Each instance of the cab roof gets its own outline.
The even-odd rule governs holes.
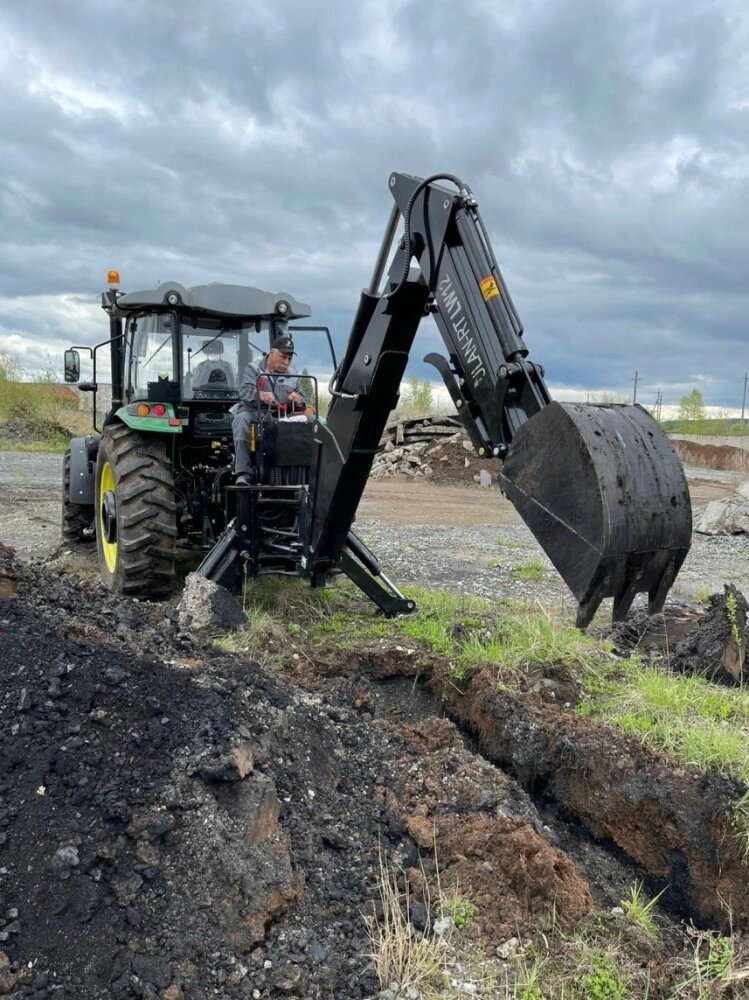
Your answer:
[[[262,317],[273,317],[292,320],[311,316],[311,307],[288,293],[281,291],[274,293],[264,291],[257,287],[216,283],[198,285],[187,288],[176,282],[163,282],[154,288],[126,293],[118,297],[113,313],[123,315],[152,307],[173,308],[223,316]],[[170,302],[169,297],[175,294],[179,297],[176,303]],[[279,309],[280,303],[286,303],[287,310]]]

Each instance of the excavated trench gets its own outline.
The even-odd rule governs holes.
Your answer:
[[[20,565],[0,546],[0,633],[4,650],[4,683],[0,706],[0,964],[0,992],[94,1000],[101,996],[139,996],[178,1000],[242,996],[362,999],[376,994],[362,914],[377,912],[378,857],[381,849],[409,874],[411,922],[423,928],[431,907],[429,886],[437,864],[443,888],[460,890],[477,907],[470,931],[489,953],[551,921],[570,929],[598,907],[614,907],[637,879],[649,876],[648,892],[667,887],[667,913],[723,928],[747,926],[747,872],[725,814],[743,790],[725,779],[691,775],[615,732],[559,708],[576,697],[575,684],[561,671],[538,672],[527,693],[500,694],[489,670],[474,675],[458,691],[443,658],[422,656],[397,645],[362,645],[352,652],[328,649],[326,662],[286,656],[275,677],[180,630],[170,608],[103,595],[99,584]]]
[[[587,854],[593,874],[603,866],[609,886],[592,886],[598,898],[615,903],[610,890],[618,891],[616,869],[632,878],[647,876],[654,891],[664,890],[660,905],[675,917],[691,919],[698,925],[739,929],[749,926],[749,870],[730,818],[731,810],[747,789],[723,775],[691,773],[611,727],[577,716],[559,707],[576,696],[563,672],[536,679],[536,692],[510,693],[498,689],[493,671],[482,669],[457,687],[447,663],[438,656],[430,656],[428,666],[400,646],[364,649],[347,660],[344,672],[371,679],[374,701],[386,718],[421,721],[446,715],[464,737],[464,744],[515,780],[551,832],[550,842],[565,845],[565,852],[581,838],[584,843],[576,853],[584,871]],[[602,861],[602,850],[611,862]]]

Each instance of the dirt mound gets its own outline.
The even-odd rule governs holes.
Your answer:
[[[374,892],[376,846],[381,840],[415,859],[417,849],[400,831],[394,835],[375,800],[376,785],[389,782],[387,736],[361,723],[354,711],[275,685],[251,663],[229,662],[177,632],[161,607],[113,600],[91,587],[78,594],[71,581],[16,568],[17,595],[0,602],[0,625],[4,655],[4,695],[0,709],[0,913],[17,914],[0,929],[0,946],[11,964],[8,972],[33,991],[55,986],[54,997],[155,996],[192,998],[249,996],[256,987],[266,996],[361,997],[377,989],[366,959],[366,933],[357,913]]]
[[[728,470],[749,473],[749,452],[744,449],[727,445],[712,445],[677,439],[672,439],[671,443],[682,462],[687,465],[718,470]]]
[[[0,577],[6,585],[0,604],[0,639],[4,652],[4,682],[0,710],[0,986],[39,998],[158,997],[167,1000],[261,996],[353,999],[377,993],[362,914],[376,905],[379,849],[411,871],[429,870],[435,828],[444,878],[475,896],[477,933],[487,946],[529,927],[554,905],[561,922],[571,925],[592,906],[587,882],[555,847],[529,798],[493,766],[464,748],[453,725],[443,721],[403,728],[402,720],[372,722],[372,699],[357,681],[316,679],[318,691],[302,691],[183,633],[173,608],[117,598],[94,583],[20,565],[5,548],[0,551]]]
[[[492,952],[520,928],[539,923],[554,905],[561,926],[572,927],[594,907],[589,887],[568,858],[541,837],[542,822],[530,799],[504,774],[465,750],[453,724],[445,719],[434,719],[406,728],[406,734],[420,752],[421,768],[412,768],[413,754],[400,761],[403,789],[400,806],[405,810],[405,826],[411,836],[430,858],[436,854],[443,888],[463,895],[476,905],[477,915],[473,929]]]
[[[433,472],[432,479],[436,483],[474,485],[481,470],[489,471],[494,487],[498,482],[498,478],[502,463],[497,459],[489,459],[478,456],[471,445],[470,451],[463,445],[463,440],[441,444],[429,458]]]
[[[59,442],[64,444],[70,437],[70,432],[63,426],[53,421],[13,418],[0,425],[0,440],[15,444],[25,445],[39,443]]]
[[[748,618],[749,606],[743,595],[732,585],[725,585],[723,594],[712,594],[709,600],[708,609],[695,626],[678,644],[674,650],[672,663],[675,669],[688,673],[696,673],[714,680],[741,684],[746,682],[749,672],[746,660],[746,651],[749,640]]]

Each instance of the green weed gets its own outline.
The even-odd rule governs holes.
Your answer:
[[[525,563],[518,565],[513,571],[515,576],[522,581],[527,582],[541,579],[545,574],[545,568],[543,563],[535,559],[531,559]]]
[[[583,977],[581,985],[583,989],[581,996],[588,1000],[625,1000],[627,983],[623,980],[609,956],[602,953],[591,954],[591,970]]]
[[[645,900],[642,882],[633,884],[626,899],[620,901],[628,922],[641,928],[649,939],[656,940],[658,936],[658,932],[652,916],[652,911],[665,890],[650,900]]]
[[[460,894],[458,888],[442,893],[441,906],[443,914],[449,917],[456,929],[462,931],[476,915],[477,911],[475,906],[468,898]]]
[[[737,647],[740,647],[742,641],[737,618],[737,602],[735,593],[730,592],[726,595],[725,604],[725,611],[732,637]]]

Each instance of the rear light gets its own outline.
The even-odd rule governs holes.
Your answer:
[[[168,422],[169,426],[180,426],[182,421],[178,418],[170,418]]]
[[[166,414],[166,407],[162,404],[156,403],[151,408],[151,414],[155,416],[161,417]]]
[[[138,416],[148,416],[151,411],[150,407],[146,403],[142,403],[137,406],[136,412]]]

